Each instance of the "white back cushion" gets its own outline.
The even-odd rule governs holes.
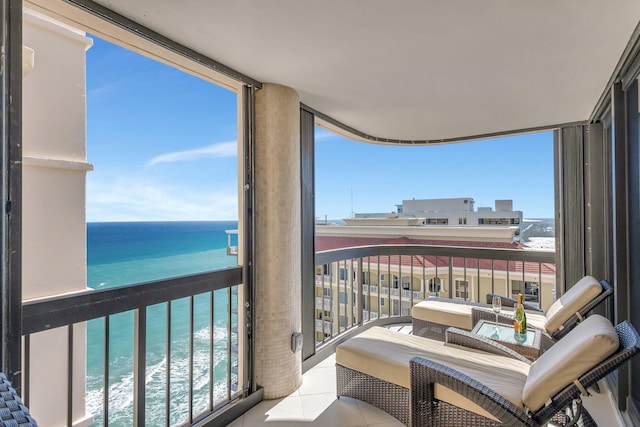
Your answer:
[[[545,324],[545,330],[550,333],[554,332],[559,328],[574,314],[598,296],[602,291],[602,287],[596,278],[590,276],[585,276],[580,280],[556,301],[552,305],[546,313],[547,320]]]
[[[592,315],[577,326],[542,355],[531,365],[528,377],[524,386],[522,401],[531,411],[538,411],[551,397],[619,349],[619,341],[617,332],[607,319],[599,315]]]

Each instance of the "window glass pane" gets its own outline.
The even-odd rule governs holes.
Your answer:
[[[88,285],[95,289],[184,275],[237,265],[237,245],[238,187],[237,94],[169,66],[90,35],[94,42],[86,54],[87,158],[95,167],[87,176],[86,200]]]

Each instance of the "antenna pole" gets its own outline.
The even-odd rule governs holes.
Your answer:
[[[351,186],[350,190],[351,202],[351,207],[350,218],[354,218],[353,201],[353,189]]]

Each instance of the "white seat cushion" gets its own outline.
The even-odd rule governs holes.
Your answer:
[[[451,326],[467,330],[473,329],[471,312],[472,308],[471,305],[428,299],[413,306],[412,311],[412,317],[418,319],[440,324]]]
[[[443,301],[432,299],[426,299],[413,306],[412,311],[412,317],[418,319],[455,327],[462,329],[469,330],[473,329],[472,318],[472,310],[475,305]],[[527,310],[526,313],[528,325],[540,329],[544,330],[547,320],[546,316],[540,312],[531,311]],[[510,307],[503,307],[501,312],[509,314],[513,314],[514,308]],[[487,305],[484,309],[491,310],[491,307]]]
[[[545,328],[548,333],[553,333],[561,327],[568,319],[591,301],[595,299],[602,291],[602,287],[598,280],[591,276],[585,276],[580,280],[556,301],[552,305],[546,312],[546,320]]]
[[[577,326],[535,361],[531,366],[523,392],[522,401],[531,411],[538,411],[551,397],[616,351],[620,345],[617,333],[609,321],[600,315],[592,315]]]
[[[453,368],[477,380],[497,392],[516,405],[522,408],[522,392],[529,370],[529,365],[514,359],[446,344],[442,342],[401,333],[378,327],[373,327],[339,345],[336,350],[336,363],[346,367],[406,388],[410,387],[409,361],[414,357],[419,356]],[[435,385],[435,398],[490,418],[495,419],[492,415],[474,403],[460,395],[440,385]]]

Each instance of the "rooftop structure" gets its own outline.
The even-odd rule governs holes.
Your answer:
[[[397,212],[387,213],[355,213],[354,218],[344,219],[346,226],[439,226],[486,227],[490,226],[507,227],[511,228],[511,239],[518,240],[522,231],[523,221],[523,213],[519,211],[513,211],[513,200],[495,200],[495,210],[489,207],[480,207],[474,211],[474,201],[471,197],[462,198],[403,200],[402,205],[397,205]],[[451,232],[457,236],[464,233],[473,234],[469,229],[465,231]],[[446,231],[440,230],[440,232],[446,235]]]

